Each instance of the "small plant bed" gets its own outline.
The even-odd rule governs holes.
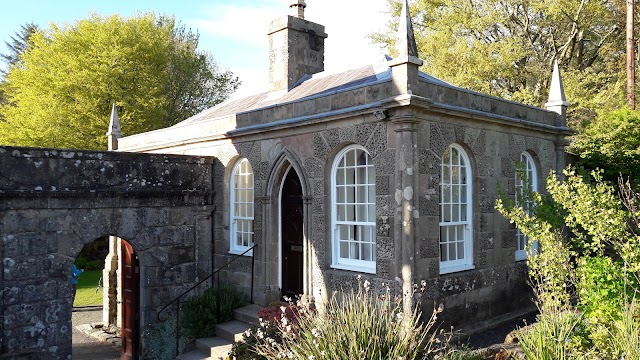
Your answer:
[[[244,305],[242,294],[232,286],[225,285],[220,287],[220,313],[218,319],[217,310],[218,291],[215,287],[206,291],[201,295],[194,296],[189,299],[182,310],[182,314],[180,322],[185,336],[194,339],[213,336],[215,335],[215,325],[232,320],[233,316],[233,310]]]
[[[88,270],[83,272],[82,272],[78,279],[78,283],[77,287],[75,300],[73,305],[74,307],[95,306],[101,306],[103,303],[103,292],[101,288],[97,291],[100,278],[102,277],[102,270]]]
[[[357,289],[339,291],[326,305],[323,312],[316,311],[313,303],[299,302],[286,304],[275,304],[260,311],[261,323],[259,327],[248,331],[243,340],[235,343],[230,354],[230,358],[241,360],[258,359],[256,360],[283,358],[292,359],[373,359],[456,359],[479,360],[483,359],[463,347],[457,347],[450,343],[451,335],[435,331],[434,325],[440,310],[436,310],[427,324],[420,321],[421,314],[418,307],[410,314],[403,313],[402,301],[400,297],[393,295],[388,288],[384,294],[377,296],[375,291],[369,291],[369,281],[361,283],[359,278]]]

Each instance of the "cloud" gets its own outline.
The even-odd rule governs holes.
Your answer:
[[[267,31],[270,21],[288,14],[288,0],[269,0],[251,1],[239,0],[232,2],[217,1],[203,10],[200,17],[186,21],[191,26],[200,30],[201,36],[201,44],[214,52],[221,65],[229,68],[241,78],[243,84],[234,97],[258,93],[267,89],[268,71],[267,53],[268,43]],[[325,71],[335,72],[381,61],[382,55],[379,45],[372,44],[368,37],[371,33],[384,30],[389,19],[386,0],[369,0],[365,1],[343,0],[307,0],[306,19],[324,25],[329,36],[325,43]]]

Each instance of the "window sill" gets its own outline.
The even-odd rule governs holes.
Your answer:
[[[233,255],[237,255],[239,256],[243,254],[247,249],[242,249],[240,250],[230,250],[228,253],[228,254]],[[252,250],[243,255],[244,256],[245,256],[249,257],[253,255],[253,250]]]
[[[476,267],[472,264],[468,264],[464,265],[460,265],[445,267],[440,266],[440,275],[448,274],[458,272],[459,272],[476,269],[474,268]]]
[[[375,268],[364,267],[352,266],[340,264],[332,264],[331,267],[333,269],[350,271],[363,273],[376,274],[376,272]]]

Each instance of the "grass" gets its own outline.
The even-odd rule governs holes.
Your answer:
[[[74,307],[83,306],[89,306],[102,305],[103,297],[103,293],[102,288],[96,292],[99,280],[102,275],[102,270],[89,270],[83,272],[79,277],[75,300],[73,305]]]

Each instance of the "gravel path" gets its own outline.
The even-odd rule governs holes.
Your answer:
[[[72,356],[73,360],[120,360],[120,348],[107,342],[100,341],[97,339],[86,334],[82,331],[78,330],[77,326],[85,325],[102,321],[102,307],[97,308],[83,309],[74,308],[72,315],[72,324],[73,328],[72,335]]]
[[[458,341],[469,346],[470,348],[475,349],[485,348],[495,344],[502,344],[504,341],[507,334],[516,329],[524,327],[525,325],[529,325],[535,322],[537,313],[534,312],[505,322],[478,332],[468,336],[461,336]]]

